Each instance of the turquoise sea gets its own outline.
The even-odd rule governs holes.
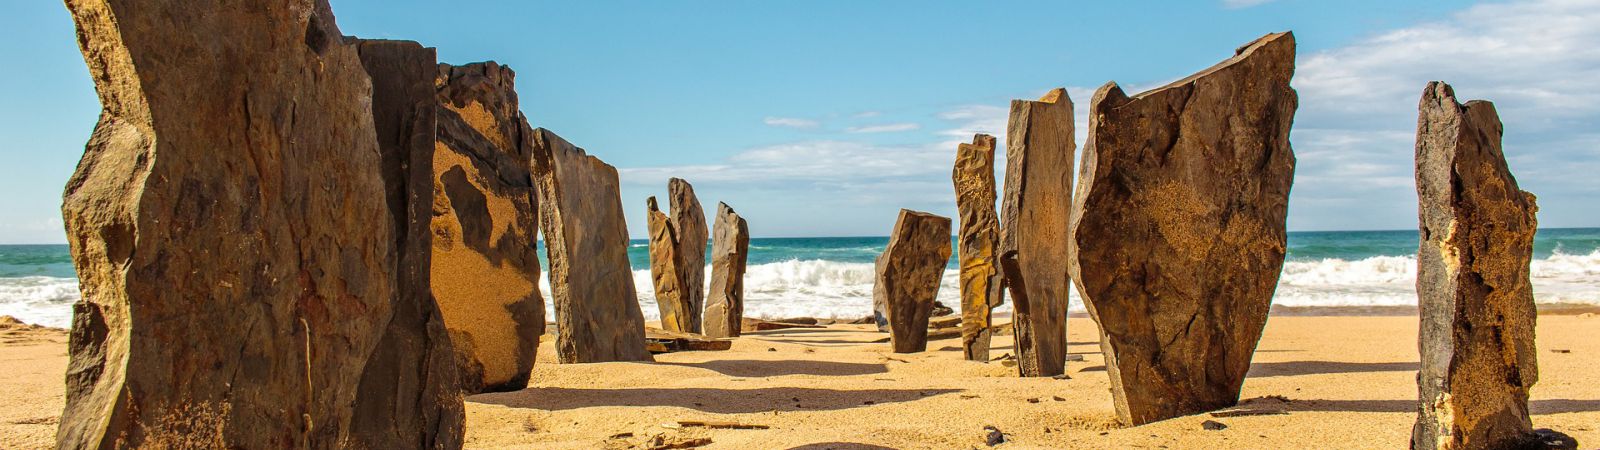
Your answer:
[[[871,313],[872,262],[887,243],[887,237],[832,237],[828,238],[752,238],[746,280],[747,314],[757,317],[790,317],[857,318]],[[1416,230],[1289,232],[1289,253],[1274,303],[1286,306],[1414,306],[1415,253],[1418,243]],[[66,245],[0,245],[0,315],[12,315],[28,322],[62,327],[69,323],[70,307],[80,296]],[[1600,228],[1541,229],[1535,239],[1535,259],[1531,267],[1537,302],[1600,305]],[[648,253],[645,241],[634,240],[629,249],[636,289],[646,316],[653,319],[656,313],[648,267]],[[946,304],[953,305],[958,294],[954,257],[948,266],[939,296]],[[1075,294],[1070,302],[1075,310],[1082,310]]]

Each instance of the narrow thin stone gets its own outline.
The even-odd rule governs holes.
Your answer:
[[[1073,105],[1065,90],[1058,87],[1036,101],[1012,101],[1008,127],[1007,168],[1002,213],[999,260],[1006,285],[1014,306],[1013,328],[1015,332],[1019,375],[1027,377],[1044,377],[1064,374],[1067,353],[1066,322],[1070,278],[1067,268],[1069,258],[1067,236],[1072,197],[1073,156],[1075,151]]]
[[[718,338],[736,337],[741,334],[743,318],[744,280],[748,255],[749,235],[747,222],[725,203],[719,203],[715,221],[712,254],[712,273],[705,313],[705,335]]]
[[[999,219],[996,212],[995,147],[996,139],[992,136],[979,134],[974,136],[972,144],[959,144],[952,177],[955,187],[957,204],[960,215],[959,252],[963,350],[965,358],[974,361],[989,361],[992,310],[1003,302],[1003,284],[998,262],[999,230]]]

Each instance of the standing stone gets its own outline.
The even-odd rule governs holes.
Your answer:
[[[686,306],[684,323],[688,328],[679,331],[699,334],[702,330],[702,316],[705,300],[705,262],[708,239],[708,229],[704,212],[691,186],[687,181],[672,177],[669,181],[669,196],[671,203],[671,220],[675,237],[678,276],[684,289],[684,298]]]
[[[748,254],[749,236],[747,222],[728,205],[719,202],[714,229],[714,238],[712,246],[712,272],[709,295],[706,303],[704,335],[715,338],[737,337],[741,334],[743,319],[744,279]]]
[[[927,213],[901,209],[892,234],[885,250],[876,260],[873,296],[889,323],[892,345],[895,353],[912,353],[926,350],[929,318],[951,250],[950,219]]]
[[[437,105],[434,95],[435,51],[410,41],[352,40],[372,81],[372,111],[397,251],[397,290],[391,301],[393,315],[362,376],[358,390],[347,448],[418,448],[451,449],[462,448],[464,412],[455,350],[430,288],[431,236],[433,156]]]
[[[624,218],[616,169],[547,130],[540,128],[533,131],[534,148],[532,167],[540,204],[540,223],[544,232],[550,268],[550,282],[556,310],[558,333],[556,349],[561,363],[654,360],[645,349],[644,322],[636,294],[627,252],[629,241]]]
[[[685,283],[682,277],[676,231],[671,219],[660,211],[655,197],[649,197],[647,201],[648,207],[647,215],[649,238],[649,253],[655,297],[663,328],[670,331],[691,333],[692,322],[690,318],[695,315],[688,300]]]
[[[518,391],[527,386],[545,324],[544,303],[538,288],[539,268],[536,249],[537,203],[528,167],[532,148],[531,131],[518,106],[513,71],[492,61],[461,66],[437,65],[435,83],[438,104],[437,143],[433,151],[434,187],[431,227],[433,235],[432,288],[457,351],[466,393]]]
[[[1265,322],[1285,254],[1285,218],[1295,161],[1288,137],[1298,99],[1290,85],[1296,50],[1292,33],[1270,34],[1238,49],[1235,56],[1203,72],[1131,98],[1113,82],[1101,87],[1091,103],[1090,126],[1073,213],[1071,270],[1085,304],[1102,331],[1102,342],[1116,410],[1123,423],[1136,425],[1234,405]]]
[[[397,241],[370,104],[372,87],[354,46],[344,43],[325,0],[196,2],[181,0],[69,0],[66,4],[78,28],[78,41],[104,107],[79,165],[65,188],[62,211],[84,300],[74,306],[64,409],[57,434],[58,448],[336,448],[346,445],[362,373],[391,322],[391,304],[397,301]]]
[[[1412,449],[1465,449],[1518,448],[1532,437],[1527,392],[1538,380],[1535,340],[1536,311],[1530,283],[1530,267],[1537,212],[1534,195],[1520,190],[1508,167],[1501,147],[1502,127],[1493,104],[1484,100],[1459,104],[1450,85],[1432,81],[1421,97],[1416,146],[1416,170],[1420,223],[1417,281],[1421,319],[1420,337],[1419,414],[1412,434]]]
[[[997,249],[999,245],[999,220],[995,211],[996,193],[994,170],[995,140],[993,136],[977,134],[971,144],[959,144],[952,176],[960,215],[959,256],[962,321],[962,341],[966,360],[988,362],[991,337],[991,312],[1003,302],[1002,281],[997,258]]]
[[[1058,88],[1046,94],[1038,101],[1012,101],[1008,128],[1007,167],[1002,213],[999,262],[1015,310],[1013,319],[1019,372],[1023,377],[1047,377],[1064,374],[1067,351],[1066,330],[1069,289],[1067,230],[1072,199],[1072,170],[1075,151],[1073,105],[1065,90]]]

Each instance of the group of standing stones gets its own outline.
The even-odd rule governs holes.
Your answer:
[[[647,218],[649,229],[649,251],[654,292],[663,328],[671,332],[699,334],[715,338],[737,337],[740,332],[743,310],[743,277],[746,265],[749,239],[747,223],[726,204],[720,202],[715,224],[715,240],[711,241],[713,258],[710,296],[706,290],[705,259],[709,237],[704,212],[692,186],[684,179],[670,178],[668,184],[669,197],[671,201],[670,214],[661,212],[655,197],[647,198]]]

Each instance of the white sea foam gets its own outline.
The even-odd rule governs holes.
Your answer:
[[[65,328],[71,324],[71,305],[81,297],[77,279],[40,276],[30,276],[17,278],[0,278],[0,315],[12,316],[26,323]]]

